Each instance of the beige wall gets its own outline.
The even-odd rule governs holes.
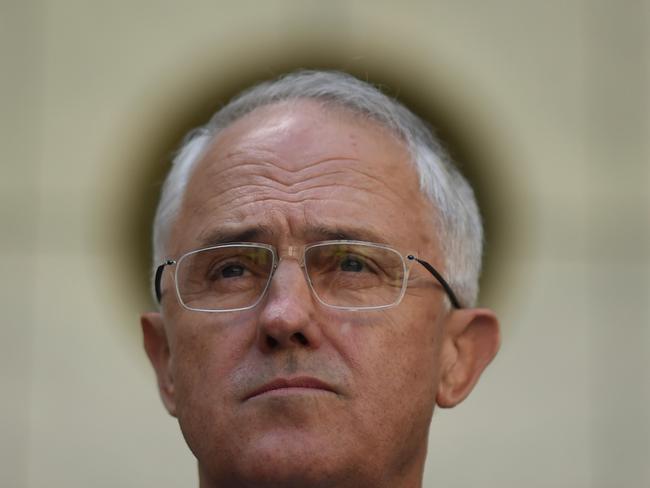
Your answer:
[[[194,464],[172,419],[165,415],[139,343],[137,311],[146,306],[146,275],[141,250],[146,247],[147,229],[136,230],[157,187],[153,177],[182,124],[209,110],[196,106],[205,91],[224,92],[236,85],[238,73],[264,78],[315,53],[356,72],[381,70],[399,87],[433,98],[448,122],[470,140],[468,169],[480,186],[492,229],[484,301],[499,311],[504,327],[504,347],[472,397],[456,410],[436,412],[432,428],[426,487],[650,487],[650,245],[649,98],[650,10],[647,1],[576,0],[539,2],[514,0],[414,2],[397,9],[397,2],[297,2],[14,1],[0,2],[0,160],[3,168],[0,184],[0,318],[0,487],[193,486],[196,478]]]

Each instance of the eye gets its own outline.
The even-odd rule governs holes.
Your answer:
[[[364,264],[360,260],[353,257],[347,257],[340,262],[340,268],[342,271],[353,272],[361,272],[364,268]]]
[[[244,274],[245,270],[243,266],[236,264],[231,264],[221,268],[220,273],[221,277],[225,278],[229,278],[240,277]]]

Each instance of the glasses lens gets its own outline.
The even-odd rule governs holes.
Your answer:
[[[218,311],[246,308],[255,305],[266,289],[272,272],[274,261],[272,250],[263,247],[251,246],[231,246],[227,245],[198,251],[187,254],[178,262],[176,278],[180,300],[188,309]]]
[[[404,283],[405,267],[403,259],[397,251],[370,244],[346,243],[329,243],[309,248],[305,255],[305,265],[309,279],[315,293],[323,303],[336,307],[369,308],[392,305],[398,301],[401,296]]]

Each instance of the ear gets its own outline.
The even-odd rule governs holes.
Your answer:
[[[158,386],[161,398],[170,415],[176,416],[176,408],[174,394],[174,383],[171,365],[171,357],[169,341],[166,332],[162,315],[157,312],[142,313],[140,320],[143,334],[144,348],[155,371],[157,378]]]
[[[500,343],[499,323],[494,313],[487,309],[462,309],[453,311],[448,317],[444,333],[441,355],[441,375],[436,398],[436,403],[443,408],[451,408],[463,401],[469,394],[478,380],[481,374],[497,353]]]

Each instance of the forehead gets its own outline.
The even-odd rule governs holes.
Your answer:
[[[287,240],[307,242],[335,236],[383,242],[400,247],[409,242],[424,246],[433,245],[434,217],[432,206],[420,193],[418,179],[405,144],[383,126],[341,109],[326,108],[314,101],[302,100],[275,104],[257,109],[223,130],[212,143],[190,178],[172,236],[177,252],[199,246],[216,233],[233,236],[250,228],[261,230],[265,240],[278,241]]]

